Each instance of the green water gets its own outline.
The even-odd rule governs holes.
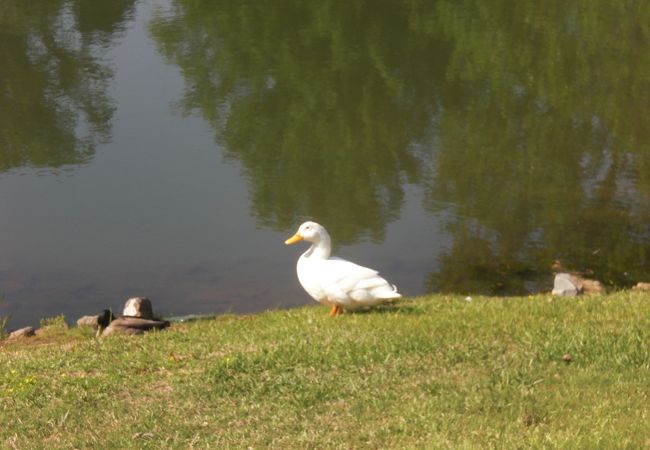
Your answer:
[[[650,207],[650,4],[639,1],[361,1],[335,2],[119,1],[100,7],[89,1],[1,1],[0,12],[0,179],[1,245],[11,248],[0,264],[9,312],[27,321],[29,314],[19,312],[28,302],[71,313],[113,302],[132,292],[154,292],[168,312],[251,310],[309,302],[295,285],[295,251],[275,246],[308,217],[326,225],[343,255],[379,269],[409,295],[434,291],[509,294],[550,288],[551,264],[558,259],[568,269],[586,271],[609,285],[622,286],[649,279]],[[69,237],[61,221],[15,214],[41,192],[53,197],[46,204],[68,218],[80,213],[70,198],[93,205]],[[21,253],[21,239],[29,247],[35,233],[47,234],[53,226],[62,248],[45,243],[59,257],[35,262]],[[74,237],[102,227],[106,217],[135,217],[135,222],[88,235],[91,251]],[[101,260],[96,253],[112,254],[117,244],[127,251],[135,246],[152,258]],[[59,277],[67,281],[54,305],[45,293],[60,264],[69,266]],[[143,178],[143,187],[124,189],[120,185],[96,180]],[[147,212],[152,201],[157,205],[155,222]],[[184,290],[170,274],[183,274]]]

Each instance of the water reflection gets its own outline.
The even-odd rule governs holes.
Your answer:
[[[159,12],[151,22],[151,32],[164,57],[181,68],[187,84],[182,103],[185,112],[198,111],[213,127],[228,156],[242,162],[249,185],[252,210],[260,224],[287,231],[303,218],[314,217],[326,224],[343,244],[367,236],[381,240],[387,223],[399,217],[405,183],[416,183],[426,192],[424,207],[436,214],[443,207],[454,211],[447,225],[452,245],[438,257],[438,270],[426,277],[428,290],[513,293],[531,290],[542,277],[547,284],[551,261],[559,258],[567,267],[593,270],[597,277],[611,284],[627,284],[647,275],[650,228],[650,132],[645,113],[650,100],[650,8],[644,4],[597,2],[483,1],[301,2],[286,0],[269,4],[174,0],[172,9]]]
[[[182,69],[187,85],[182,104],[186,111],[199,111],[214,128],[218,138],[225,146],[227,156],[242,162],[248,181],[252,210],[259,223],[283,231],[291,229],[304,218],[313,217],[328,226],[340,243],[350,243],[367,236],[375,240],[383,239],[386,224],[398,217],[404,196],[404,183],[419,183],[423,174],[422,155],[415,150],[430,139],[433,89],[444,74],[440,66],[420,57],[420,52],[436,56],[436,42],[428,41],[422,46],[412,47],[408,10],[364,6],[364,2],[309,2],[279,1],[271,7],[264,3],[175,1],[173,10],[158,14],[151,24],[152,33],[162,53]]]
[[[589,270],[610,284],[626,284],[647,276],[650,227],[650,171],[650,130],[645,112],[650,96],[648,45],[650,41],[650,8],[604,2],[557,3],[540,8],[537,1],[517,2],[515,8],[506,7],[512,2],[493,1],[488,8],[482,1],[440,3],[434,15],[418,15],[421,26],[433,36],[443,36],[453,49],[447,68],[439,132],[440,146],[436,156],[438,170],[429,187],[430,208],[440,201],[455,205],[456,217],[448,226],[454,245],[441,259],[441,270],[427,279],[431,290],[502,292],[526,292],[531,286],[526,283],[547,273],[554,258],[577,270]]]
[[[39,0],[27,1],[1,0],[0,5],[0,120],[0,172],[27,166],[55,168],[85,162],[93,155],[96,144],[110,138],[111,120],[114,107],[107,93],[112,71],[101,56],[131,15],[135,0],[112,1],[103,6],[89,0]]]

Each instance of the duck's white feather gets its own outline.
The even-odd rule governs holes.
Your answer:
[[[340,258],[330,257],[331,246],[329,236],[323,227],[313,222],[305,222],[300,228],[296,236],[312,242],[312,246],[299,259],[297,265],[297,274],[301,284],[311,297],[324,304],[330,306],[337,305],[351,310],[375,305],[401,297],[395,286],[389,283],[374,270]]]

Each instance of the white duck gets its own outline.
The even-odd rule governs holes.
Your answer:
[[[330,237],[325,228],[317,223],[308,221],[301,225],[295,235],[285,241],[287,245],[304,240],[312,243],[311,247],[299,258],[297,265],[297,273],[300,283],[310,296],[320,303],[331,307],[330,316],[339,315],[343,310],[352,310],[384,303],[401,297],[396,288],[378,275],[377,271],[353,263],[340,258],[330,257],[331,249],[331,242]]]

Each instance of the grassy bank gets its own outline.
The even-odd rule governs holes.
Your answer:
[[[650,296],[625,292],[606,296],[562,299],[539,296],[527,298],[475,298],[470,303],[461,297],[435,296],[405,301],[392,308],[328,319],[325,307],[312,307],[247,316],[225,316],[215,319],[175,325],[165,331],[142,336],[96,339],[93,333],[77,329],[65,330],[54,324],[43,334],[19,343],[0,343],[0,448],[352,448],[356,447],[497,448],[636,448],[650,446]]]

